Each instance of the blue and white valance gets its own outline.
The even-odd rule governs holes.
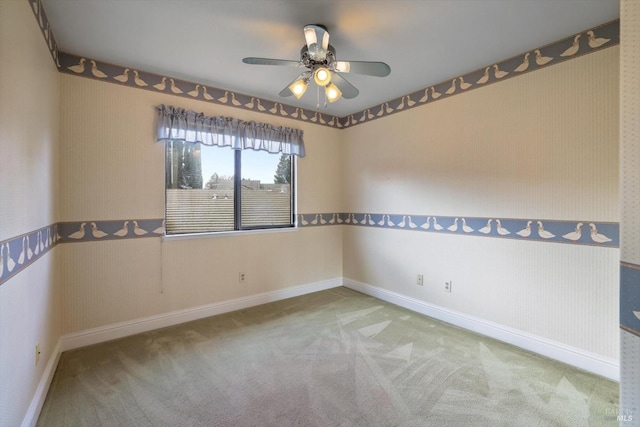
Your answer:
[[[276,127],[268,124],[251,121],[245,121],[235,118],[220,116],[205,116],[204,114],[164,105],[156,107],[158,113],[157,141],[166,141],[170,140],[194,143],[200,143],[211,146],[226,146],[236,149],[250,149],[267,151],[271,153],[280,153],[304,157],[305,153],[302,130],[285,127]]]

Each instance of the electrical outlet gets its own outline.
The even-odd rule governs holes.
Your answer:
[[[40,360],[40,356],[41,352],[40,353],[39,342],[35,347],[35,363],[36,367],[38,365]]]
[[[239,283],[244,283],[246,279],[245,273],[241,272],[239,274]]]
[[[423,286],[424,282],[424,279],[422,274],[418,274],[416,284],[419,286]]]
[[[445,282],[444,291],[450,293],[452,292],[452,281],[448,281],[450,282]]]

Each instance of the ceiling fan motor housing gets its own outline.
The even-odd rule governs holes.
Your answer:
[[[335,62],[335,49],[332,45],[328,45],[328,48],[324,59],[315,59],[310,55],[308,50],[308,46],[304,45],[301,49],[300,53],[301,59],[301,63],[308,68],[313,69],[317,68],[318,66],[329,67]]]

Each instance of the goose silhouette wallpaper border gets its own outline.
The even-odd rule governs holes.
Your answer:
[[[27,0],[33,12],[40,29],[56,67],[60,70],[59,53],[60,53],[54,35],[42,4],[42,0]]]
[[[620,244],[619,224],[612,222],[580,221],[557,221],[545,219],[523,219],[460,217],[369,213],[353,213],[314,213],[298,214],[296,218],[297,226],[302,228],[335,225],[346,225],[438,233],[463,236],[487,237],[522,240],[536,242],[562,243],[610,248],[618,248]],[[59,222],[4,241],[0,242],[0,285],[26,268],[55,246],[62,243],[106,241],[161,237],[164,231],[164,219],[124,219],[124,220]]]
[[[143,219],[136,220],[91,221],[83,222],[58,222],[0,242],[0,285],[27,268],[58,244],[84,241],[117,240],[136,238],[161,237],[163,230],[163,219]]]
[[[463,236],[490,237],[542,242],[562,243],[593,246],[608,248],[619,248],[619,224],[612,222],[578,221],[568,221],[541,219],[522,219],[435,216],[396,214],[366,213],[316,213],[316,214],[298,214],[298,226],[304,227],[339,224],[380,228],[462,235]]]
[[[176,96],[229,106],[318,124],[338,128],[342,127],[338,117],[323,113],[243,94],[236,92],[166,76],[151,73],[141,70],[111,64],[97,60],[66,53],[60,51],[59,56],[60,64],[59,71],[64,73],[120,85],[157,92],[167,93]]]
[[[40,0],[27,0],[38,22],[55,64],[59,71],[64,73],[134,88],[166,93],[176,96],[210,102],[313,123],[334,128],[343,129],[463,93],[534,71],[610,47],[620,44],[620,19],[615,20],[570,36],[550,44],[536,48],[504,60],[424,88],[344,117],[339,117],[270,100],[243,94],[211,86],[147,72],[143,70],[108,63],[95,59],[59,51],[51,28]]]
[[[542,219],[518,219],[438,216],[368,213],[309,213],[297,215],[296,222],[299,228],[336,225],[350,225],[380,228],[451,234],[466,236],[491,237],[543,242],[563,243],[611,248],[619,248],[619,223],[590,221],[566,221]],[[57,241],[61,243],[118,240],[146,237],[159,237],[163,235],[164,223],[163,219],[123,220],[70,222],[58,223],[59,234]]]
[[[621,284],[620,289],[620,328],[639,337],[640,337],[640,312],[635,304],[640,298],[640,271],[640,265],[624,262],[620,262],[620,280]]]
[[[52,224],[38,229],[0,242],[0,286],[35,262],[59,243],[61,239],[59,224]]]
[[[564,221],[540,219],[518,219],[436,216],[370,213],[308,213],[296,215],[297,226],[301,228],[337,225],[347,225],[424,232],[431,232],[452,235],[514,239],[526,241],[560,243],[611,248],[619,248],[619,224],[610,222],[582,221]],[[93,220],[55,223],[16,237],[0,242],[0,285],[26,268],[58,244],[65,243],[107,241],[160,237],[164,234],[164,219],[127,219],[125,220]],[[640,272],[632,269],[631,278],[635,273],[640,279]]]
[[[453,77],[444,81],[347,116],[340,119],[343,129],[353,126],[443,99],[515,77],[591,53],[606,48],[615,46],[620,43],[620,20],[614,20],[547,45],[533,49],[510,58],[484,67],[457,77]]]
[[[128,219],[126,220],[88,221],[78,222],[65,222],[59,223],[60,232],[62,236],[59,240],[60,243],[80,242],[84,241],[119,240],[136,238],[159,237],[163,235],[164,231],[164,219]]]

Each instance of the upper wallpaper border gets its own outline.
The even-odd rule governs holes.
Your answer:
[[[60,72],[106,82],[217,104],[303,121],[339,129],[344,129],[467,92],[604,49],[620,44],[620,20],[617,19],[570,36],[560,40],[470,72],[441,82],[343,117],[339,117],[316,111],[198,83],[120,65],[112,64],[95,59],[59,51],[55,38],[42,4],[42,0],[28,0],[56,66]]]
[[[51,27],[47,16],[42,4],[42,0],[27,0],[35,17],[56,67],[60,70],[61,67],[58,56],[60,53]]]

